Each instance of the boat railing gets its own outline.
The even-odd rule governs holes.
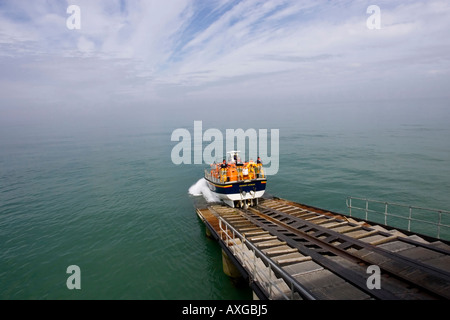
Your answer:
[[[220,216],[218,216],[221,234],[225,236],[224,242],[226,246],[230,251],[242,264],[250,276],[250,281],[257,282],[260,286],[266,292],[269,299],[276,297],[279,299],[291,300],[298,299],[297,293],[302,298],[308,300],[315,300],[317,299],[294,278],[269,258],[255,245],[246,239],[245,235],[241,233]]]
[[[450,211],[425,208],[414,206],[410,206],[401,204],[348,196],[346,199],[346,205],[349,210],[349,215],[368,221],[380,223],[389,226],[401,228],[410,232],[415,232],[441,239],[450,240]]]
[[[220,183],[221,182],[219,178],[217,178],[213,175],[206,169],[205,170],[205,178],[211,181],[216,183]]]
[[[211,173],[215,170],[208,171],[208,169],[205,169],[205,178],[213,182],[217,183],[221,183],[225,182],[220,178],[221,174],[219,171],[218,175],[219,177]],[[265,177],[264,169],[263,168],[261,164],[260,166],[256,166],[252,169],[254,170],[252,174],[253,178],[251,179],[264,179]],[[237,171],[236,180],[231,180],[234,181],[245,181],[244,174],[240,171],[236,169]]]
[[[265,174],[264,169],[262,165],[261,163],[261,165],[257,165],[255,168],[255,174],[256,174],[261,178],[265,178]]]

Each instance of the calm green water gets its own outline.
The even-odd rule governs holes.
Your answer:
[[[222,273],[221,252],[217,243],[205,237],[204,227],[196,215],[188,189],[200,179],[204,165],[173,165],[170,154],[175,143],[170,140],[173,129],[184,127],[192,131],[193,121],[203,119],[197,115],[172,123],[163,121],[160,125],[138,126],[104,123],[100,126],[14,126],[1,128],[0,140],[0,299],[251,299],[250,289],[237,287]],[[450,132],[447,111],[438,108],[426,117],[403,116],[399,110],[396,117],[386,117],[388,110],[367,114],[363,112],[338,114],[328,111],[321,118],[298,111],[292,115],[262,116],[256,120],[228,123],[215,120],[202,122],[204,130],[211,128],[263,128],[280,130],[280,167],[277,175],[269,177],[268,192],[284,198],[340,212],[347,213],[345,198],[350,195],[446,210],[450,210]],[[66,268],[70,265],[78,265],[81,270],[81,290],[68,290]]]

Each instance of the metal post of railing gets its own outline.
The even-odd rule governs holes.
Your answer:
[[[409,211],[408,226],[408,231],[412,231],[410,230],[411,224],[412,212],[412,208],[413,207],[409,206]]]
[[[440,211],[438,211],[439,215],[439,220],[437,228],[438,228],[437,233],[437,238],[440,239],[440,229],[442,216],[442,212]]]
[[[385,215],[384,224],[387,225],[387,221],[388,209],[388,204],[389,203],[385,202]]]
[[[256,252],[254,248],[253,250],[253,271],[252,275],[253,273],[253,278],[256,279]]]
[[[233,230],[233,238],[231,239],[233,244],[236,248],[235,250],[238,250],[238,242],[237,244],[236,238]],[[240,239],[239,236],[238,239]]]
[[[352,204],[351,206],[352,199],[353,198],[349,197],[349,214],[351,218],[352,216]]]
[[[241,248],[242,256],[242,260],[243,266],[245,266],[244,257],[244,251],[245,241],[246,237],[245,239],[245,234],[244,234],[242,239],[241,240],[241,244],[242,244]]]
[[[226,226],[225,231],[225,235],[226,245],[228,248],[228,224],[225,224],[225,228]]]

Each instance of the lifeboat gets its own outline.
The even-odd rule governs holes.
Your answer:
[[[205,176],[209,189],[219,197],[223,202],[232,207],[236,207],[247,208],[258,204],[258,199],[262,197],[265,191],[267,181],[262,164],[258,157],[257,163],[252,160],[246,162],[242,162],[239,156],[239,151],[231,151],[227,153],[227,159],[224,159],[222,163],[216,163],[211,164],[210,169],[205,171]]]

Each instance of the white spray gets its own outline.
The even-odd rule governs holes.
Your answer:
[[[220,198],[218,198],[218,196],[211,192],[207,185],[207,181],[203,178],[199,180],[193,185],[189,188],[189,194],[193,195],[194,196],[203,196],[207,202],[220,202]]]

